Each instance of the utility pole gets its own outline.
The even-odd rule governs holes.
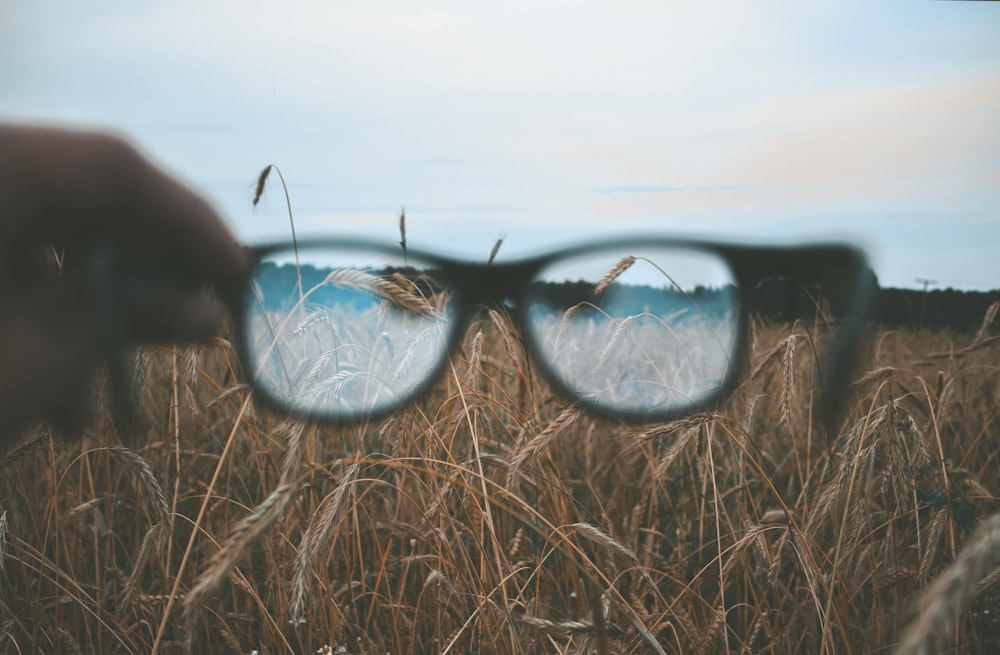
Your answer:
[[[916,282],[923,285],[921,300],[920,327],[923,327],[925,320],[926,301],[928,289],[931,285],[936,285],[938,281],[925,278],[916,278]]]

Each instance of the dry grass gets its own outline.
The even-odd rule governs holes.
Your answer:
[[[827,653],[890,652],[913,624],[903,652],[994,652],[1000,645],[996,520],[1000,466],[1000,344],[990,336],[995,309],[979,335],[874,330],[842,426],[830,433],[817,420],[815,349],[823,350],[824,325],[755,325],[753,357],[743,386],[715,412],[642,429],[598,420],[565,406],[539,381],[505,314],[493,311],[473,326],[447,374],[422,402],[381,423],[338,428],[298,424],[254,406],[233,370],[233,354],[225,341],[195,349],[151,349],[144,353],[141,425],[125,450],[106,419],[78,443],[51,440],[44,427],[30,433],[0,465],[0,651],[134,653],[214,652],[311,653],[326,644],[355,653]]]

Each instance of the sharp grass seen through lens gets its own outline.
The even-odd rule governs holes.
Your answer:
[[[288,251],[277,250],[259,264],[246,304],[245,321],[252,374],[260,387],[270,396],[298,412],[333,418],[379,414],[403,400],[425,385],[446,353],[453,316],[445,287],[435,281],[427,265],[414,256],[405,265],[402,254],[330,247],[312,248],[305,244],[298,250],[304,293],[300,299],[296,291],[296,270]]]
[[[722,386],[731,367],[739,321],[735,280],[724,259],[715,254],[676,247],[630,246],[623,249],[608,249],[559,259],[543,269],[532,283],[526,298],[526,326],[546,367],[566,386],[588,402],[613,411],[665,413],[700,404]]]

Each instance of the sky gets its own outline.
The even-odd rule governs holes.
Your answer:
[[[286,180],[298,235],[361,235],[395,243],[400,209],[405,206],[410,245],[484,261],[498,238],[506,239],[497,257],[507,259],[606,235],[650,233],[758,243],[846,240],[866,248],[883,286],[921,287],[918,279],[934,280],[932,288],[992,289],[1000,287],[1000,2],[872,0],[641,2],[451,2],[259,1],[0,0],[0,121],[112,130],[126,136],[155,161],[210,198],[242,241],[254,243],[289,237],[285,197],[274,179],[256,209],[250,204],[257,175],[268,164],[276,165]]]

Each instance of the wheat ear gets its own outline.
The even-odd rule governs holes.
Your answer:
[[[603,291],[634,264],[637,259],[633,256],[629,255],[621,259],[605,276],[594,288],[594,296],[598,295]]]
[[[221,550],[214,555],[208,569],[201,575],[184,600],[184,615],[190,628],[197,611],[208,597],[214,592],[229,575],[238,560],[270,527],[283,512],[299,485],[297,482],[287,482],[280,485],[248,516],[238,523],[229,536]]]
[[[959,553],[955,561],[939,575],[923,593],[919,604],[920,610],[918,617],[905,632],[895,651],[895,655],[928,655],[942,651],[946,642],[955,629],[958,614],[965,611],[979,589],[978,583],[1000,566],[1000,514],[995,514],[982,522]]]

